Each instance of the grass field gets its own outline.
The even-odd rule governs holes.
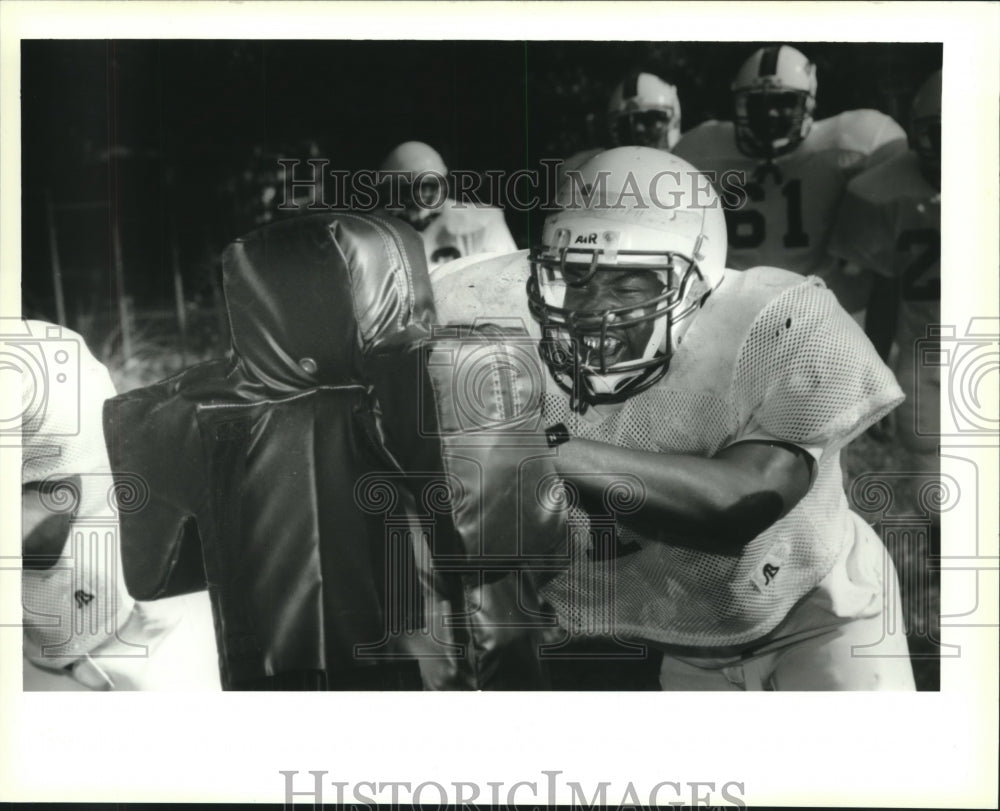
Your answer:
[[[907,585],[902,591],[903,609],[918,690],[938,690],[940,684],[937,651],[940,605],[939,579],[931,564],[939,546],[937,529],[926,522],[913,521],[916,531],[894,535],[885,531],[884,516],[881,512],[867,512],[865,499],[854,493],[856,483],[878,479],[878,474],[920,470],[915,460],[892,439],[880,441],[865,433],[843,450],[842,463],[845,475],[845,489],[852,505],[883,537],[898,572]],[[215,313],[192,313],[189,325],[187,345],[183,354],[179,350],[177,333],[165,317],[138,319],[132,335],[132,356],[127,360],[122,356],[120,336],[113,328],[89,333],[81,330],[90,345],[110,370],[119,393],[151,384],[200,361],[223,356],[228,349],[228,339],[220,338],[219,321]],[[894,515],[920,515],[915,490],[886,477],[885,482],[892,490]]]

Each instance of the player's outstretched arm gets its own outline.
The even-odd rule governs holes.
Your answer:
[[[672,535],[684,538],[686,544],[708,551],[734,553],[793,508],[808,493],[813,477],[814,459],[803,449],[787,443],[746,441],[729,446],[711,458],[633,450],[584,439],[574,438],[560,446],[556,465],[559,473],[585,493],[597,494],[618,475],[627,474],[640,478],[645,483],[646,497],[639,514],[642,519],[656,522]],[[607,471],[607,477],[594,477],[593,471]]]

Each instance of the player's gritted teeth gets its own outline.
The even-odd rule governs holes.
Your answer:
[[[646,272],[605,272],[599,274],[583,288],[571,288],[567,291],[566,308],[582,315],[577,322],[577,353],[582,364],[589,367],[609,366],[620,362],[640,359],[652,333],[652,324],[646,323],[623,326],[619,325],[620,320],[643,315],[646,311],[641,305],[622,314],[609,312],[605,326],[603,312],[646,303],[649,299],[661,293],[663,288],[656,275]]]
[[[600,366],[602,359],[607,366],[619,361],[632,359],[629,342],[623,338],[608,334],[602,343],[601,336],[597,335],[586,335],[581,338],[580,345],[581,359],[585,365]]]

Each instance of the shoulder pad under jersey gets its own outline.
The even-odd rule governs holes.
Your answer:
[[[684,134],[673,150],[673,154],[687,161],[699,169],[703,168],[702,164],[710,165],[714,162],[727,160],[729,157],[739,155],[736,145],[733,124],[728,121],[708,120]]]
[[[867,170],[853,179],[848,188],[849,194],[874,204],[882,204],[906,197],[933,197],[937,192],[927,181],[921,173],[917,156],[913,151],[906,150]]]
[[[444,204],[441,218],[442,226],[451,233],[458,236],[472,233],[501,224],[505,224],[502,209],[476,202],[466,202],[460,203],[449,198]]]
[[[722,282],[714,295],[731,303],[732,307],[742,308],[756,313],[777,295],[787,289],[803,282],[804,278],[801,274],[771,266],[758,266],[739,271],[726,269]]]
[[[901,150],[905,148],[906,136],[901,127],[890,117],[876,110],[862,109],[847,111],[815,123],[806,141],[809,151],[814,152],[829,150],[836,150],[847,155],[852,155],[864,158],[872,155],[882,148],[894,143]]]
[[[696,355],[700,364],[705,364],[705,353],[714,356],[731,355],[736,352],[757,316],[770,302],[787,289],[806,281],[802,275],[772,267],[761,266],[746,270],[725,270],[722,281],[710,295],[693,321],[689,332],[685,334],[682,348],[676,355],[676,364],[690,362]]]
[[[871,154],[883,146],[894,141],[906,141],[906,135],[903,129],[890,117],[879,111],[868,109],[845,111],[838,116],[838,145],[842,148]]]
[[[753,424],[770,436],[805,447],[833,449],[844,445],[887,413],[904,398],[891,371],[883,363],[863,331],[818,278],[808,277],[774,295],[758,314],[740,347],[733,379],[734,402],[739,425]]]

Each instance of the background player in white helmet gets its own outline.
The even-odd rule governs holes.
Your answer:
[[[680,139],[681,127],[681,108],[676,88],[653,74],[645,72],[633,72],[617,85],[609,99],[608,110],[608,121],[610,137],[612,146],[645,146],[670,151]]]
[[[388,182],[395,185],[395,189],[389,192],[387,183],[382,184],[383,193],[388,194],[386,209],[419,231],[424,243],[429,269],[461,257],[482,253],[512,251],[516,246],[501,209],[468,200],[456,201],[448,196],[447,167],[438,152],[424,142],[408,141],[397,146],[386,156],[381,167],[382,173],[398,173],[398,181],[390,178]]]
[[[928,325],[940,324],[940,241],[941,101],[942,75],[940,69],[927,79],[914,98],[910,118],[910,149],[855,178],[849,185],[831,241],[831,252],[874,274],[866,318],[866,331],[884,359],[888,359],[894,342],[899,349],[894,368],[907,399],[894,416],[899,439],[925,471],[936,471],[940,386],[939,367],[919,365],[916,353],[918,339],[928,337]]]
[[[676,88],[650,72],[633,71],[616,86],[609,98],[607,109],[608,136],[610,146],[644,146],[671,151],[681,138],[681,106]],[[564,177],[566,171],[577,169],[589,159],[605,150],[598,148],[579,151],[560,165],[560,177]]]
[[[154,608],[130,599],[123,580],[119,544],[118,509],[128,508],[121,495],[142,497],[142,482],[116,490],[111,473],[102,425],[103,402],[117,394],[107,370],[90,352],[81,336],[66,328],[40,321],[4,320],[3,351],[22,371],[22,513],[24,661],[23,682],[25,691],[172,689],[219,689],[209,604],[181,598]]]
[[[692,165],[656,149],[620,148],[598,155],[581,169],[587,187],[549,220],[533,251],[445,270],[434,282],[439,318],[450,323],[531,314],[542,354],[558,387],[544,392],[542,412],[558,469],[570,490],[569,509],[579,531],[570,538],[572,564],[543,589],[567,634],[562,652],[581,639],[602,637],[624,646],[639,642],[664,651],[660,682],[664,689],[914,689],[906,639],[882,613],[900,610],[893,567],[872,528],[847,508],[838,455],[845,444],[898,404],[902,393],[860,329],[819,281],[769,267],[734,273],[725,269],[726,226],[719,199]],[[521,282],[527,283],[527,302],[513,294]]]
[[[874,110],[854,110],[814,122],[818,82],[815,65],[797,49],[782,44],[758,49],[741,65],[732,84],[733,121],[708,121],[687,132],[675,148],[676,154],[719,179],[724,172],[740,172],[745,181],[746,199],[726,195],[729,236],[729,266],[739,270],[763,264],[825,277],[848,309],[856,309],[851,297],[854,282],[837,278],[838,262],[829,255],[828,242],[838,206],[849,178],[905,148],[905,132],[889,117]]]

